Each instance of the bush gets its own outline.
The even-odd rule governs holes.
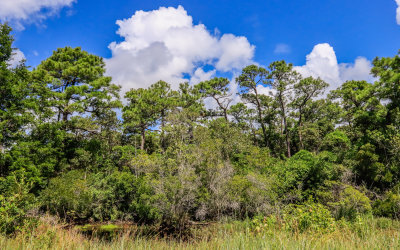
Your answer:
[[[285,225],[286,229],[295,232],[299,232],[301,233],[309,230],[317,232],[329,232],[334,231],[336,227],[334,218],[332,216],[331,212],[325,207],[322,204],[310,202],[305,203],[307,204],[289,206],[289,209],[284,213],[283,218]]]
[[[0,233],[8,235],[13,234],[17,232],[36,225],[36,219],[29,215],[30,210],[34,207],[35,201],[34,196],[29,193],[29,186],[23,179],[19,180],[14,176],[9,176],[7,180],[2,179],[2,182],[6,181],[9,185],[9,189],[13,191],[7,192],[0,195]]]
[[[84,221],[131,220],[138,216],[143,216],[143,214],[138,214],[137,209],[137,204],[138,192],[144,192],[139,178],[129,172],[114,171],[111,175],[87,173],[80,171],[73,170],[64,175],[51,179],[48,188],[43,191],[41,195],[41,200],[42,208],[54,215],[57,215],[70,221]]]
[[[327,206],[330,210],[334,216],[336,220],[341,220],[339,219],[344,218],[350,221],[355,221],[358,216],[370,214],[372,211],[371,202],[369,198],[363,193],[355,188],[349,185],[344,184],[337,182],[330,181],[325,183],[325,187],[317,191],[317,196],[318,200]]]
[[[321,204],[308,201],[307,203],[300,205],[289,205],[281,215],[279,214],[273,215],[266,217],[255,217],[252,221],[251,225],[253,230],[258,233],[265,233],[271,230],[278,230],[283,229],[295,233],[302,233],[306,231],[311,231],[321,233],[333,232],[336,228],[336,223],[329,210]]]
[[[351,186],[347,185],[342,192],[340,196],[340,201],[336,202],[330,204],[336,208],[335,215],[336,218],[339,219],[343,217],[351,221],[354,221],[358,215],[365,214],[370,214],[372,210],[370,199],[364,194]]]
[[[373,214],[376,216],[388,217],[396,219],[400,219],[400,195],[393,192],[389,191],[382,200],[376,200],[373,205]]]
[[[280,184],[281,188],[287,191],[291,189],[298,189],[302,191],[307,191],[306,195],[312,194],[313,190],[314,190],[320,186],[326,181],[336,177],[334,165],[325,157],[316,156],[310,152],[302,150],[297,153],[284,164],[283,170],[276,170],[278,171],[282,171]]]
[[[81,171],[73,170],[59,177],[51,179],[47,189],[43,190],[41,194],[41,203],[43,207],[53,215],[57,215],[70,221],[75,220],[86,220],[91,217],[92,212],[91,205],[93,201],[92,196],[90,193],[89,186],[85,173]]]
[[[322,142],[322,149],[336,153],[341,153],[346,152],[346,150],[350,149],[351,144],[350,140],[344,132],[337,130],[334,131],[334,132],[327,134]]]

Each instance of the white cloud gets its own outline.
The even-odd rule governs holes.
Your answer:
[[[334,49],[326,43],[316,45],[311,53],[306,58],[306,65],[295,67],[295,70],[306,77],[310,76],[319,77],[331,85],[330,86],[327,91],[335,89],[340,86],[344,82],[350,80],[362,80],[373,81],[374,79],[370,74],[372,63],[365,58],[359,56],[354,63],[345,63],[339,64]]]
[[[397,10],[396,11],[396,16],[397,24],[399,24],[400,26],[400,0],[395,0],[398,6]]]
[[[19,65],[21,61],[26,59],[24,54],[21,50],[17,49],[15,50],[14,50],[12,55],[8,63],[12,69]]]
[[[22,23],[27,22],[29,23],[42,20],[49,16],[56,14],[60,9],[67,6],[71,6],[76,0],[0,0],[0,21],[9,21],[14,22],[17,26],[17,28],[22,29],[23,27]]]
[[[365,80],[371,82],[375,81],[375,79],[370,73],[372,66],[372,62],[363,57],[359,57],[355,60],[355,64],[351,64],[343,63],[339,65],[339,70],[341,75],[341,79],[342,81],[355,80]]]
[[[200,83],[200,82],[210,80],[214,75],[215,77],[216,70],[213,70],[206,72],[201,68],[197,68],[193,74],[190,80],[190,84],[192,84],[192,85]]]
[[[217,55],[219,58],[216,65],[216,69],[218,70],[227,72],[233,69],[242,69],[243,67],[248,65],[253,57],[254,53],[254,46],[250,45],[246,37],[237,37],[231,34],[225,34],[219,41],[218,45],[218,50]]]
[[[175,89],[180,82],[185,81],[184,75],[194,79],[190,82],[195,82],[212,76],[217,72],[228,72],[238,70],[252,62],[255,48],[248,41],[245,37],[238,37],[231,34],[225,34],[221,37],[217,34],[211,34],[203,24],[193,24],[193,20],[182,6],[175,8],[171,7],[167,8],[163,7],[152,11],[137,11],[131,18],[117,21],[119,28],[117,32],[124,39],[121,43],[113,42],[108,46],[112,52],[112,57],[106,60],[107,73],[112,76],[115,82],[121,85],[123,93],[132,88],[147,87],[159,80],[168,81]],[[214,69],[204,73],[203,66],[208,65]]]
[[[285,44],[277,44],[274,51],[275,54],[287,54],[291,52],[291,49],[289,45]]]

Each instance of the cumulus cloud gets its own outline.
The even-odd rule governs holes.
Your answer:
[[[365,58],[359,56],[354,63],[343,63],[339,64],[333,47],[326,43],[316,45],[310,54],[306,58],[306,64],[302,66],[296,66],[295,70],[306,77],[310,76],[319,77],[331,85],[327,90],[332,90],[337,88],[344,82],[350,80],[362,80],[373,81],[374,79],[370,74],[372,63]]]
[[[200,82],[210,80],[216,74],[216,70],[211,70],[207,72],[206,72],[201,68],[197,68],[192,76],[190,80],[190,84],[192,84],[192,85],[200,83]]]
[[[14,50],[12,55],[9,61],[8,60],[9,67],[14,68],[19,65],[21,61],[26,59],[24,54],[21,50],[17,49],[15,50]]]
[[[397,10],[396,11],[396,16],[397,24],[399,24],[400,26],[400,0],[395,0],[398,6]]]
[[[341,75],[341,79],[342,81],[355,80],[360,80],[358,81],[365,80],[371,82],[373,82],[375,79],[370,73],[372,66],[372,62],[363,57],[358,57],[355,61],[355,63],[351,64],[343,63],[339,65],[339,71]]]
[[[177,87],[178,83],[186,81],[188,77],[191,83],[209,79],[217,72],[228,72],[238,70],[252,62],[255,47],[249,43],[246,38],[229,34],[217,35],[211,34],[203,24],[193,24],[193,19],[181,5],[176,8],[171,7],[167,8],[163,7],[152,11],[138,11],[130,18],[116,21],[119,28],[117,33],[123,38],[123,42],[114,42],[109,45],[113,57],[106,59],[107,73],[112,76],[115,82],[121,85],[123,93],[132,88],[146,88],[160,79],[169,82],[173,87]],[[204,71],[206,65],[213,70]]]
[[[291,52],[291,49],[289,45],[285,44],[277,44],[274,51],[275,54],[287,54]]]
[[[67,6],[71,6],[76,0],[0,0],[0,21],[8,21],[12,22],[16,24],[18,28],[22,29],[23,27],[22,23],[27,22],[41,21],[47,17],[55,14],[62,8]]]

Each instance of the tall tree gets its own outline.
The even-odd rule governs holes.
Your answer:
[[[161,125],[161,130],[164,126],[165,120],[168,110],[173,108],[176,104],[176,93],[171,90],[169,85],[166,82],[160,81],[150,86],[148,89],[139,88],[141,89],[132,89],[126,93],[125,97],[128,101],[128,105],[123,108],[123,112],[124,126],[127,133],[134,133],[139,132],[141,137],[140,149],[145,150],[146,131],[156,127],[157,125]]]
[[[260,84],[265,84],[267,80],[268,75],[268,71],[261,67],[255,65],[251,65],[244,68],[240,76],[236,80],[241,88],[241,96],[245,101],[254,105],[257,111],[258,122],[262,129],[264,140],[264,144],[266,145],[268,140],[268,136],[266,127],[264,122],[263,113],[263,108],[261,99],[261,95],[258,91],[257,86]]]
[[[14,49],[12,48],[13,38],[11,35],[11,28],[6,24],[0,24],[0,153],[14,140],[24,131],[20,128],[27,123],[30,118],[30,112],[27,111],[29,105],[27,98],[29,94],[29,80],[30,74],[23,62],[13,69],[9,63],[12,58]]]
[[[386,105],[389,111],[387,114],[387,122],[390,123],[400,124],[400,50],[397,56],[392,57],[382,58],[375,58],[373,62],[374,66],[371,71],[375,77],[379,77],[378,84],[378,90],[380,98],[388,101],[387,105]],[[400,125],[396,128],[400,131]]]
[[[288,125],[288,107],[292,97],[291,95],[292,93],[293,87],[300,80],[300,76],[297,72],[293,70],[293,64],[288,64],[284,61],[277,61],[270,64],[269,68],[270,72],[268,82],[275,90],[275,97],[278,104],[280,108],[280,113],[283,125],[283,131],[285,135],[287,152],[287,156],[291,158],[291,150],[290,137]]]
[[[62,143],[55,143],[63,154],[57,156],[59,164],[66,159],[65,166],[58,166],[58,170],[65,167],[86,168],[97,165],[90,161],[95,161],[95,157],[111,151],[115,132],[118,128],[118,121],[116,117],[116,109],[120,108],[119,91],[120,87],[111,83],[111,77],[104,76],[105,70],[105,64],[102,58],[84,51],[80,48],[65,47],[57,49],[49,58],[43,61],[33,72],[34,81],[40,86],[41,92],[38,96],[41,109],[47,113],[47,119],[41,120],[32,135],[38,135],[37,139],[42,143],[51,144],[54,140]],[[45,141],[40,139],[50,137]]]
[[[104,113],[121,106],[119,98],[119,87],[111,83],[111,77],[104,76],[105,70],[105,64],[102,57],[90,54],[79,47],[76,48],[66,47],[57,49],[50,57],[42,62],[35,70],[38,75],[42,74],[43,82],[49,88],[51,95],[50,100],[51,104],[55,110],[56,120],[62,123],[66,131],[84,131],[88,132],[93,131],[98,131],[99,127],[96,124]]]
[[[292,104],[298,111],[298,118],[297,122],[299,141],[300,145],[300,149],[304,149],[304,145],[303,141],[302,134],[304,115],[304,109],[309,102],[314,98],[322,94],[329,85],[321,79],[319,78],[316,79],[312,77],[304,78],[294,85],[294,93],[295,97]]]
[[[228,112],[229,104],[230,104],[232,100],[231,95],[229,92],[229,79],[220,77],[222,78],[215,77],[213,79],[199,83],[199,84],[195,87],[199,89],[199,91],[205,98],[209,97],[216,101],[217,104],[219,109],[223,112],[223,115],[226,121],[228,121]]]

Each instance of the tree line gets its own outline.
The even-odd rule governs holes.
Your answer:
[[[120,220],[142,223],[159,223],[167,227],[180,228],[187,226],[190,221],[219,220],[226,217],[238,219],[271,214],[290,204],[301,204],[311,199],[327,208],[335,218],[353,220],[359,213],[398,218],[400,212],[400,56],[374,59],[371,74],[378,79],[373,83],[362,81],[346,81],[337,89],[327,93],[328,83],[319,78],[304,77],[295,71],[292,64],[281,61],[272,62],[267,68],[254,65],[246,66],[236,80],[240,91],[234,95],[228,79],[219,77],[193,85],[182,83],[177,90],[162,80],[146,88],[132,89],[120,98],[120,87],[112,83],[111,77],[105,76],[105,64],[102,58],[77,48],[60,48],[35,68],[29,69],[23,61],[15,68],[8,64],[13,54],[11,29],[6,23],[0,26],[0,233],[13,233],[41,214],[50,213],[71,222],[105,221]],[[207,109],[204,101],[213,103],[213,108]]]

